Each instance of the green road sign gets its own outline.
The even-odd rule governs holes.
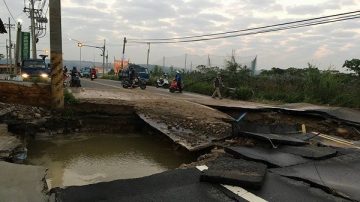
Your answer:
[[[21,58],[22,60],[29,59],[30,57],[30,33],[28,32],[22,32],[21,37]]]

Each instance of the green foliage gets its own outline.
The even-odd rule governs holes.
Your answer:
[[[108,75],[115,75],[115,73],[113,69],[111,69],[108,73]]]
[[[358,75],[360,76],[360,59],[353,59],[351,60],[346,60],[343,66],[344,67],[351,71],[353,71]]]
[[[106,74],[102,76],[102,79],[115,80],[119,80],[118,76],[114,74]]]
[[[73,95],[73,94],[69,92],[69,91],[65,89],[64,92],[64,103],[67,104],[78,104],[79,102]]]
[[[197,67],[195,71],[191,72],[184,72],[183,77],[185,85],[185,90],[202,94],[211,95],[213,91],[213,81],[217,74],[220,73],[225,87],[220,91],[223,95],[234,99],[249,100],[269,100],[279,102],[295,103],[296,102],[307,102],[317,104],[327,104],[359,108],[360,106],[360,79],[356,76],[349,74],[345,74],[335,71],[328,70],[324,71],[319,70],[316,66],[309,64],[307,68],[296,68],[280,69],[275,67],[270,70],[262,71],[258,76],[250,76],[250,72],[247,68],[229,60],[224,70],[217,67],[208,67],[201,65]]]
[[[245,100],[249,100],[253,97],[254,93],[252,89],[248,87],[238,87],[238,89],[237,87],[231,97],[236,99]]]

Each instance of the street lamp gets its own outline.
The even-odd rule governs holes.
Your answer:
[[[80,70],[82,66],[82,56],[81,51],[83,44],[80,42],[77,43],[77,44],[80,49]]]
[[[102,52],[101,56],[103,57],[103,74],[104,76],[105,60],[105,56],[106,58],[105,54],[106,46],[105,47],[106,42],[104,39],[104,45],[102,47],[98,46],[89,45],[85,44],[78,40],[70,38],[69,40],[76,41],[78,46],[80,49],[80,67],[81,65],[81,48],[84,47],[90,47],[100,49]]]
[[[69,38],[69,40],[77,42],[77,45],[80,49],[80,68],[81,70],[82,62],[82,53],[81,48],[83,47],[83,43],[81,41],[71,38]]]

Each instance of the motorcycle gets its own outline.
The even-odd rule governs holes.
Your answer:
[[[171,83],[170,87],[169,88],[169,92],[174,93],[176,91],[180,91],[178,92],[182,93],[183,86],[184,86],[182,82],[182,89],[179,89],[177,83],[178,82],[174,79]]]
[[[68,73],[64,73],[63,77],[64,75],[63,82],[63,87],[65,88],[69,86],[70,80],[70,75]]]
[[[76,74],[74,77],[73,75],[71,76],[70,87],[81,87],[81,83],[80,81],[79,74]]]
[[[146,89],[146,82],[145,80],[138,77],[136,78],[131,82],[129,79],[124,79],[122,82],[123,89],[124,88],[134,88],[139,87],[143,90]]]
[[[93,80],[96,79],[96,74],[93,73],[92,72],[90,77],[92,81]]]
[[[159,88],[159,87],[168,88],[169,86],[169,82],[167,78],[159,78],[158,80],[157,78],[156,87]]]

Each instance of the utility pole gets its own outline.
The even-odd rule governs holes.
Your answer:
[[[106,60],[106,69],[108,69],[108,51],[107,49]]]
[[[61,13],[61,0],[49,0],[50,22],[50,38],[51,60],[51,65],[52,63],[51,70],[51,95],[52,107],[56,109],[60,109],[64,108],[63,82],[63,65],[62,48]]]
[[[22,27],[20,23],[21,22],[18,22],[17,27],[16,45],[15,50],[15,74],[17,74],[17,68],[19,68],[20,58],[20,47],[21,35]]]
[[[10,66],[9,67],[11,72],[12,68],[12,63],[13,65],[12,60],[13,62],[12,58],[13,60],[12,55],[12,49],[11,34],[11,29],[16,25],[12,24],[11,25],[10,18],[9,16],[8,20],[8,24],[4,24],[8,27],[9,31],[8,30],[9,38],[9,43],[8,48],[9,46],[8,55],[10,63]]]
[[[163,56],[163,71],[165,68],[165,56]]]
[[[9,66],[9,52],[8,39],[6,39],[6,54],[7,66],[7,70]]]
[[[77,43],[79,44],[77,44],[80,50],[80,59],[79,57],[80,61],[80,70],[82,67],[82,48],[83,44],[79,42]]]
[[[125,56],[125,47],[127,42],[126,37],[124,37],[123,44],[122,60],[121,67],[121,71],[123,68]]]
[[[187,54],[185,54],[185,63],[184,68],[186,71],[187,63]]]
[[[35,22],[35,16],[34,12],[35,14],[34,4],[34,0],[30,0],[30,7],[31,5],[30,11],[31,25],[31,29],[32,45],[32,57],[33,59],[37,59],[36,40],[36,36],[35,29],[36,29]],[[50,4],[49,5],[50,7]]]
[[[208,55],[208,68],[211,68],[211,62],[209,54]]]
[[[147,57],[147,69],[149,66],[149,61],[150,47],[150,43],[148,43]]]
[[[102,64],[103,68],[103,78],[105,74],[105,56],[106,58],[105,54],[106,44],[105,46],[106,42],[106,41],[104,38],[104,44],[102,50],[103,62],[103,66]]]

